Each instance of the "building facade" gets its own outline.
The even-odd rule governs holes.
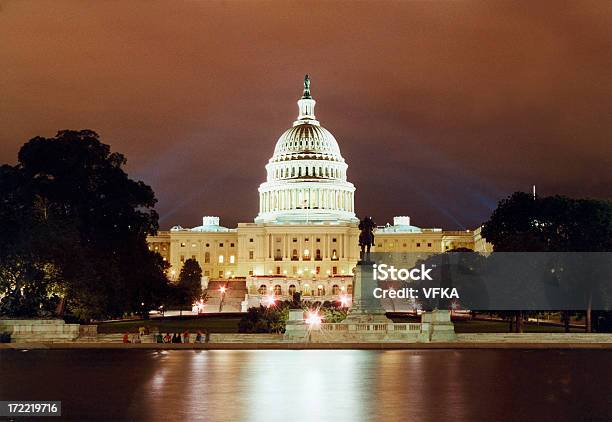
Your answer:
[[[224,298],[215,292],[209,291],[209,311],[239,311],[251,306],[257,306],[272,295],[278,299],[290,298],[295,292],[301,292],[303,299],[316,301],[333,300],[352,293],[352,274],[359,257],[357,218],[354,207],[355,186],[347,180],[348,166],[341,154],[338,143],[332,134],[319,123],[314,114],[315,101],[310,94],[310,80],[306,75],[303,95],[298,102],[298,116],[292,127],[285,131],[278,140],[271,158],[266,165],[267,180],[259,186],[260,207],[253,223],[240,223],[232,229],[221,226],[219,217],[203,216],[202,226],[187,229],[177,226],[149,237],[149,246],[170,263],[169,278],[176,279],[184,261],[190,258],[196,259],[202,268],[204,287],[221,284],[229,286],[239,283],[246,296],[240,303],[224,303]],[[436,253],[458,248],[488,251],[492,248],[480,235],[480,231],[446,231],[436,228],[425,229],[410,225],[410,217],[394,217],[393,223],[376,229],[376,242],[372,251]]]

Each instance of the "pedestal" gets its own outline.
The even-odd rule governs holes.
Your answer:
[[[373,296],[373,290],[378,286],[376,282],[373,278],[373,262],[361,261],[357,265],[353,285],[353,296],[352,305],[348,313],[347,318],[342,322],[347,324],[380,323],[388,324],[393,322],[385,316],[385,310],[379,300]]]
[[[435,311],[423,313],[421,317],[421,331],[419,335],[419,341],[427,342],[430,341],[437,341],[444,342],[456,340],[456,334],[454,330],[454,326],[450,318],[450,311],[446,310],[433,310]]]
[[[303,341],[306,339],[308,332],[308,327],[305,322],[304,315],[304,311],[301,309],[289,309],[289,317],[286,325],[284,337],[287,340],[299,340]]]

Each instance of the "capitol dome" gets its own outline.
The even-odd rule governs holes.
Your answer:
[[[304,81],[304,92],[302,98],[298,101],[299,115],[293,126],[284,132],[277,141],[273,156],[266,165],[267,181],[259,186],[260,210],[255,222],[276,223],[357,222],[354,210],[354,185],[347,181],[346,175],[348,166],[341,154],[337,141],[331,133],[320,125],[314,114],[315,101],[310,94],[310,80],[307,74]]]

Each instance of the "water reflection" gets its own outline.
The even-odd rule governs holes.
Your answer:
[[[399,420],[422,421],[452,419],[456,421],[555,420],[612,420],[611,352],[602,351],[407,350],[403,351],[316,350],[294,351],[154,351],[132,350],[52,351],[32,350],[27,353],[0,351],[0,400],[63,400],[64,420],[127,420],[281,421],[388,421]]]

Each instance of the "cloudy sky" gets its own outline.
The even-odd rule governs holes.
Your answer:
[[[486,220],[498,200],[517,190],[529,190],[534,183],[541,194],[612,197],[612,2],[603,0],[588,2],[364,1],[360,2],[156,1],[0,1],[0,163],[14,163],[19,146],[36,135],[53,136],[58,130],[88,128],[98,131],[103,141],[127,156],[129,174],[150,184],[156,192],[162,227],[198,225],[202,215],[219,215],[226,226],[253,220],[258,210],[257,186],[265,180],[265,165],[279,136],[295,120],[304,73],[310,73],[318,120],[334,134],[349,165],[348,177],[356,186],[356,208],[359,215],[373,214],[380,225],[396,215],[410,215],[415,226],[470,229]]]

